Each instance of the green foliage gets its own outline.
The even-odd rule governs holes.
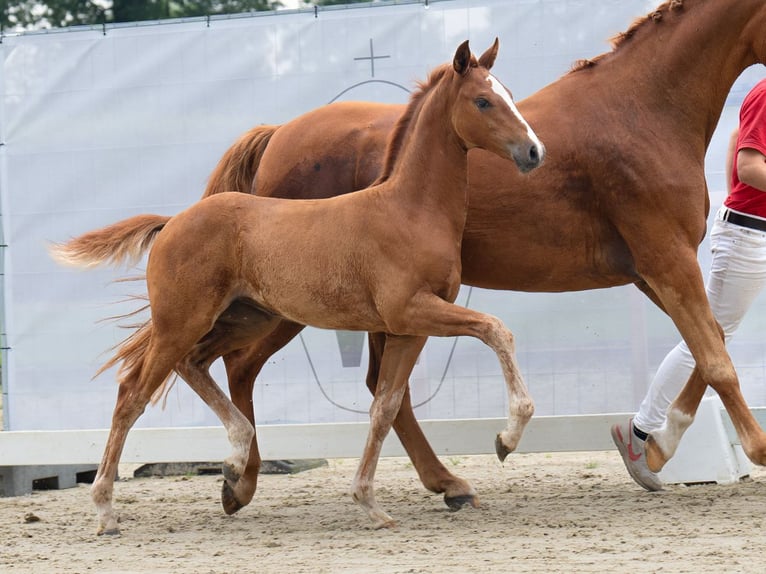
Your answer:
[[[113,0],[112,5],[112,22],[127,22],[156,19],[189,17],[271,10],[282,5],[278,0],[137,0]]]
[[[8,0],[0,0],[0,7],[2,11],[1,21],[4,29],[11,28],[20,28],[25,29],[43,27],[56,27],[101,22],[103,9],[91,0],[58,0],[47,2],[39,2],[35,0],[18,0],[14,2],[8,2]]]
[[[75,25],[91,25],[105,23],[132,22],[173,18],[178,18],[274,10],[284,6],[283,0],[39,0],[18,0],[11,2],[7,0],[0,0],[0,22],[4,30],[19,30],[63,27]],[[312,5],[327,6],[371,1],[369,0],[299,0],[299,5],[305,7]]]
[[[118,22],[128,22],[237,13],[255,11],[272,10],[282,6],[281,0],[41,0],[19,0],[12,2],[0,0],[0,20],[4,29],[33,29]]]

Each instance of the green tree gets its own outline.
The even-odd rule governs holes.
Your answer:
[[[282,2],[277,0],[99,0],[19,0],[12,2],[0,0],[0,21],[4,29],[27,29],[99,24],[103,22],[127,22],[235,13],[254,11],[272,10],[282,6]]]
[[[279,0],[153,0],[113,0],[111,8],[111,16],[110,21],[119,22],[127,22],[168,18],[176,18],[260,11],[272,10],[283,5]]]
[[[2,13],[0,20],[4,29],[13,28],[27,29],[32,28],[58,27],[101,22],[103,10],[100,6],[91,0],[57,0],[45,2],[40,2],[36,0],[19,0],[12,2],[5,0],[0,0],[0,6]]]

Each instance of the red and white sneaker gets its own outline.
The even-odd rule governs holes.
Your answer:
[[[612,438],[620,453],[627,470],[635,482],[648,491],[658,491],[663,489],[663,484],[656,473],[651,472],[647,466],[644,447],[646,443],[634,433],[633,418],[626,423],[613,425],[611,429]]]

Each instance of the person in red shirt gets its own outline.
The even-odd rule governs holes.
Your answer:
[[[739,125],[732,135],[727,156],[727,174],[728,196],[716,216],[710,235],[712,259],[706,290],[712,310],[723,330],[727,342],[736,330],[755,298],[766,284],[766,79],[762,79],[747,95],[740,108]],[[612,437],[632,478],[642,487],[650,491],[661,490],[663,485],[659,477],[648,469],[645,458],[644,444],[648,434],[661,428],[665,423],[667,410],[691,375],[695,362],[686,344],[682,340],[663,360],[636,415],[624,423],[614,425],[611,430]]]

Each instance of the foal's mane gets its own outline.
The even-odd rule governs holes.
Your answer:
[[[372,185],[380,184],[389,179],[413,119],[422,106],[426,95],[432,91],[453,68],[452,63],[447,63],[433,69],[426,80],[417,82],[417,87],[410,97],[407,107],[396,123],[388,140],[386,149],[383,169],[381,173]],[[473,54],[470,63],[471,68],[479,66]]]
[[[635,20],[627,30],[616,35],[609,40],[612,46],[612,51],[597,56],[591,59],[582,59],[575,62],[572,67],[571,72],[575,72],[584,69],[590,68],[594,66],[605,57],[616,51],[634,36],[637,30],[651,23],[658,23],[662,21],[665,14],[676,10],[681,11],[684,6],[684,0],[668,0],[662,4],[656,9],[645,16]]]

